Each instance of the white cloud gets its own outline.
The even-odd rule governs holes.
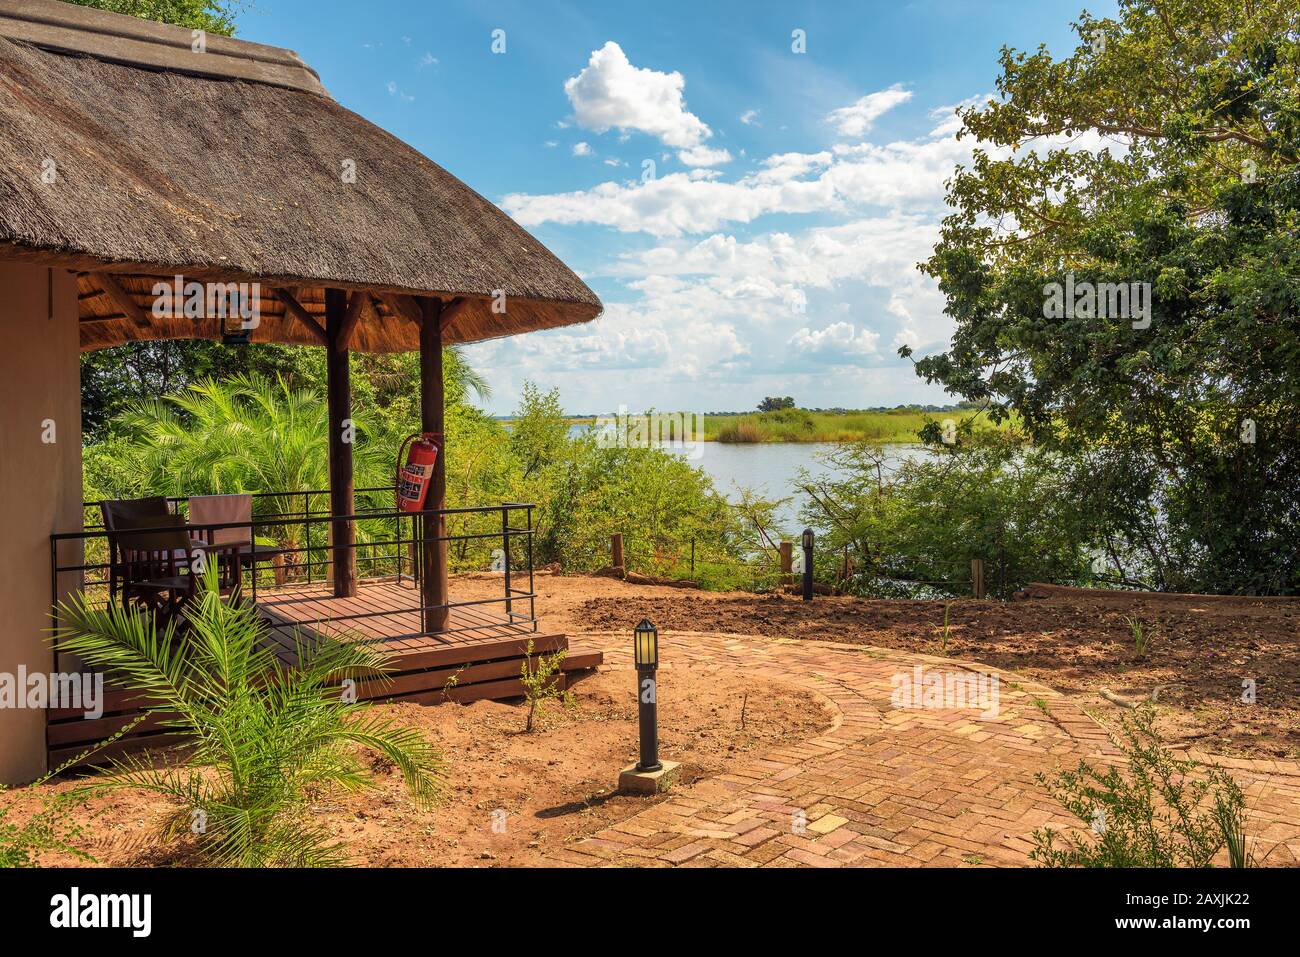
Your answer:
[[[827,121],[835,126],[840,135],[848,137],[861,137],[872,128],[875,120],[889,110],[911,99],[912,92],[904,89],[901,85],[896,84],[887,89],[868,94],[862,97],[852,105],[834,110],[827,116]]]
[[[830,364],[856,364],[861,358],[879,356],[877,346],[879,334],[866,328],[858,329],[851,323],[842,321],[833,323],[819,330],[813,330],[807,327],[801,328],[786,343],[795,353]]]
[[[945,346],[953,330],[942,293],[915,265],[929,257],[944,211],[944,183],[958,163],[969,164],[973,141],[958,142],[952,106],[932,111],[929,133],[885,143],[843,142],[822,151],[777,153],[732,173],[701,166],[642,182],[633,174],[564,194],[503,196],[501,206],[527,226],[543,223],[588,223],[655,238],[647,244],[621,243],[592,272],[608,305],[605,317],[592,326],[552,331],[470,347],[475,361],[493,370],[502,412],[525,377],[560,386],[570,409],[599,413],[613,406],[711,409],[747,407],[765,394],[792,394],[808,405],[867,405],[948,401],[941,388],[925,384],[894,352],[903,344],[923,355]],[[1093,135],[1025,144],[1023,150],[1115,148]],[[775,214],[813,214],[813,225]],[[653,375],[628,376],[628,369],[653,370]],[[740,226],[768,216],[757,228]]]
[[[572,148],[572,155],[578,157],[583,157],[592,155],[592,150],[589,144],[585,142],[577,142]]]
[[[396,97],[403,101],[410,102],[416,98],[412,95],[408,94],[400,89],[395,81],[390,80],[386,85],[386,89],[389,96]]]
[[[425,52],[418,62],[417,65],[417,69],[423,69],[428,67],[437,65],[439,62],[438,58],[434,57],[430,52]]]
[[[603,133],[611,129],[643,132],[657,138],[667,146],[680,149],[696,147],[713,134],[710,128],[686,108],[683,96],[685,80],[679,72],[665,73],[633,66],[618,43],[609,40],[602,48],[593,52],[586,67],[576,76],[566,81],[565,90],[573,107],[575,120],[582,127]]]
[[[747,125],[758,125],[757,120],[759,113],[758,109],[750,109],[741,114],[739,117],[740,123]]]
[[[695,167],[713,166],[730,162],[733,156],[724,148],[713,148],[702,145],[679,151],[678,157],[683,164]]]

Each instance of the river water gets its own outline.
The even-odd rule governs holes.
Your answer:
[[[832,443],[761,443],[739,444],[707,442],[690,462],[709,474],[719,492],[733,502],[739,499],[739,488],[746,487],[765,498],[791,498],[777,513],[781,531],[791,535],[800,529],[798,514],[807,496],[796,488],[801,469],[806,470],[814,480],[834,473],[822,455],[836,446]],[[926,454],[922,445],[895,444],[881,446],[886,467],[895,467],[907,459]]]
[[[685,456],[691,464],[704,470],[712,479],[716,489],[730,501],[739,501],[741,488],[747,488],[765,499],[790,499],[776,511],[780,530],[788,535],[794,535],[802,529],[797,515],[808,497],[796,487],[801,469],[805,469],[814,481],[833,472],[824,459],[824,453],[835,448],[836,443],[723,443],[711,441],[689,446]],[[885,444],[880,446],[886,468],[895,467],[906,460],[927,454],[923,446],[916,444]],[[570,425],[570,435],[580,435],[592,428],[584,424]]]

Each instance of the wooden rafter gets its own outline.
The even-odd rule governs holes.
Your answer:
[[[328,337],[325,330],[317,321],[298,301],[289,290],[277,288],[272,290],[275,295],[284,305],[287,311],[291,314],[301,323],[309,329],[322,345],[328,344]]]
[[[88,275],[128,318],[140,328],[148,328],[151,324],[149,317],[133,298],[121,285],[115,277],[107,273],[99,272],[93,272]]]
[[[346,312],[342,318],[339,334],[339,342],[342,348],[346,349],[350,348],[352,339],[370,297],[368,293],[358,291],[352,293],[348,301]]]

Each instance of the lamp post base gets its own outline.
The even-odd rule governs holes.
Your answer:
[[[678,762],[661,760],[661,768],[653,771],[640,771],[635,763],[620,771],[618,791],[622,793],[649,795],[666,791],[672,786],[680,766]]]

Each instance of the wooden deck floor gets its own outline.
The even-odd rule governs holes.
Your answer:
[[[328,583],[292,585],[258,592],[256,606],[271,625],[272,648],[283,665],[294,666],[298,647],[320,636],[373,643],[390,654],[390,673],[377,680],[358,682],[358,700],[405,701],[423,704],[511,698],[522,696],[520,672],[531,642],[533,655],[566,652],[557,684],[563,688],[572,672],[590,670],[602,662],[602,652],[569,648],[567,637],[536,626],[523,616],[509,617],[502,602],[451,607],[446,630],[433,634],[422,634],[419,591],[408,581],[376,580],[360,582],[355,598],[335,598]],[[56,766],[118,730],[141,712],[138,695],[106,687],[103,718],[88,720],[72,709],[50,710],[47,715],[47,745],[51,766]],[[136,727],[131,735],[96,755],[100,758],[165,741],[155,714]],[[528,600],[514,599],[517,610],[526,611]]]
[[[337,638],[373,642],[399,658],[525,637],[538,632],[526,615],[509,616],[503,601],[450,608],[446,627],[437,634],[423,634],[420,591],[408,580],[400,583],[394,580],[360,582],[355,598],[336,598],[329,583],[291,586],[259,592],[256,605],[272,626],[281,659],[292,664],[295,631],[305,635],[319,634]],[[516,598],[514,607],[526,612],[529,602]]]

